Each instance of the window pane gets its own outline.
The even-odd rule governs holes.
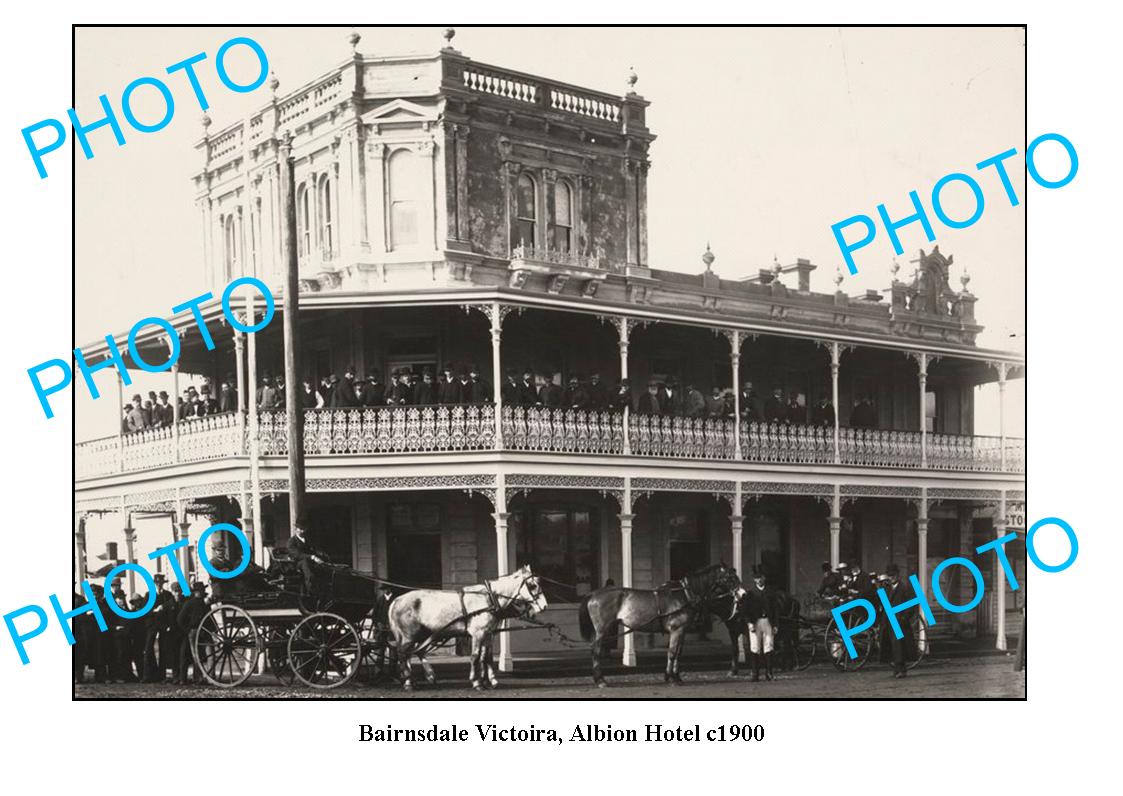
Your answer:
[[[518,180],[517,197],[517,214],[519,218],[532,220],[536,219],[535,185],[532,179],[526,175],[521,175]]]
[[[416,204],[412,201],[395,201],[391,209],[391,236],[392,244],[395,248],[404,245],[416,244],[418,239]]]
[[[555,224],[561,226],[567,227],[571,226],[572,213],[571,206],[571,193],[567,184],[563,182],[558,182],[555,186]]]
[[[534,231],[535,225],[532,221],[518,220],[516,235],[518,245],[534,246]]]

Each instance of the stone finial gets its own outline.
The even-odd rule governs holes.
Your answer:
[[[892,282],[897,282],[897,275],[900,269],[900,266],[895,257],[893,257],[890,269]]]
[[[840,266],[836,266],[836,274],[834,280],[835,285],[836,283],[836,289],[841,289],[841,285],[844,279],[844,277]]]
[[[353,54],[358,54],[357,47],[362,37],[357,31],[353,29],[348,38],[348,40],[351,46]]]
[[[204,113],[201,118],[200,121],[203,128],[204,136],[207,134],[208,130],[212,123],[211,117],[206,113]]]
[[[633,67],[629,67],[629,72],[627,77],[628,93],[635,93],[635,86],[638,81],[638,76]]]
[[[775,279],[779,279],[782,273],[782,266],[778,260],[778,256],[774,254],[774,259],[772,269],[775,276]]]
[[[965,265],[960,276],[960,281],[964,292],[968,292],[968,285],[971,279],[971,277],[967,269]]]
[[[275,95],[278,88],[279,88],[280,84],[275,72],[271,72],[270,77],[268,81],[268,86],[271,92]]]
[[[443,35],[445,42],[445,49],[452,49],[452,41],[456,34],[455,28],[449,27],[444,30]]]
[[[716,258],[715,257],[711,250],[710,243],[707,241],[705,253],[702,256],[702,260],[705,266],[706,271],[710,273],[712,264]]]

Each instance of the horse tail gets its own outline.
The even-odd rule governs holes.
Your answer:
[[[594,638],[595,630],[588,607],[590,597],[585,597],[581,602],[578,611],[578,617],[581,636],[585,641],[590,641]]]

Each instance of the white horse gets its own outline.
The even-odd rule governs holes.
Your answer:
[[[491,658],[492,637],[501,620],[537,614],[547,607],[547,601],[537,577],[524,565],[514,572],[490,581],[452,591],[416,590],[405,593],[394,599],[389,608],[389,625],[394,636],[404,690],[412,690],[411,673],[411,657],[416,654],[421,660],[431,683],[434,679],[431,668],[424,659],[424,654],[436,645],[455,637],[471,638],[470,683],[475,690],[482,690],[481,678],[485,677],[493,688],[498,684]]]

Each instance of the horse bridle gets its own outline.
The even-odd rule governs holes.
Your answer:
[[[736,615],[738,603],[734,589],[725,585],[722,578],[711,583],[705,595],[698,598],[697,603],[703,605],[707,605],[718,599],[728,596],[731,600],[731,612],[728,619],[732,620]],[[678,581],[685,595],[688,603],[693,603],[692,593],[688,584],[689,574]]]
[[[531,573],[523,577],[513,595],[507,598],[507,604],[504,606],[500,604],[500,597],[505,597],[492,590],[491,581],[485,580],[483,584],[487,592],[491,611],[499,618],[524,618],[530,611],[536,600],[524,598],[519,596],[528,582],[532,580],[537,581],[537,576]],[[515,604],[524,604],[523,608],[508,616],[504,616]]]

